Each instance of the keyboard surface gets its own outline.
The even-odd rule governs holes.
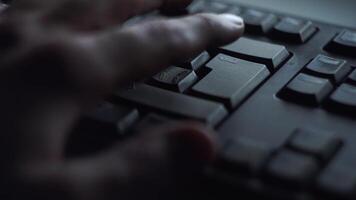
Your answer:
[[[356,110],[356,31],[296,17],[234,4],[223,3],[223,1],[204,1],[200,0],[193,3],[186,11],[192,14],[201,12],[230,13],[242,16],[246,24],[246,34],[238,40],[228,45],[214,49],[208,49],[190,61],[172,66],[140,83],[135,83],[130,87],[116,92],[110,102],[104,103],[98,110],[83,117],[83,123],[92,130],[103,130],[115,138],[129,137],[132,132],[171,120],[184,119],[192,119],[200,121],[217,130],[220,149],[218,162],[207,170],[207,176],[215,181],[227,183],[233,188],[242,188],[275,199],[354,199],[356,195]],[[144,18],[133,20],[137,22]]]

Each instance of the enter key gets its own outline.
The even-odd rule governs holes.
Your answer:
[[[212,70],[212,71],[194,86],[192,90],[195,94],[213,99],[213,100],[222,102],[232,109],[236,107],[250,94],[271,74],[265,65],[251,62],[243,60],[222,54],[219,54],[209,62],[206,66]]]

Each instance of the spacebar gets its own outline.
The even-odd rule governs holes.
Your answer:
[[[140,105],[146,107],[159,110],[168,113],[176,115],[183,117],[195,119],[215,127],[228,113],[224,106],[221,104],[206,100],[188,96],[182,94],[176,93],[147,85],[140,84],[136,85],[135,89],[119,91],[115,95],[120,98]]]

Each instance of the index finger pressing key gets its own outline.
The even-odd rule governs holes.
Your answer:
[[[217,15],[211,14],[198,14],[196,15],[178,19],[166,20],[159,20],[147,22],[139,25],[125,28],[119,31],[107,33],[99,36],[96,41],[96,46],[98,53],[103,59],[107,60],[115,72],[115,78],[119,83],[123,83],[142,78],[148,75],[151,75],[174,63],[186,60],[198,54],[207,48],[226,44],[233,41],[242,35],[244,28],[243,20],[239,17],[228,14]]]

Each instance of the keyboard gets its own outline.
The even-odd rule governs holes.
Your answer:
[[[209,180],[229,187],[232,191],[243,190],[255,194],[260,194],[263,198],[280,199],[354,199],[356,195],[356,77],[356,30],[322,23],[303,18],[215,0],[204,1],[199,0],[193,2],[185,12],[192,14],[201,12],[228,13],[243,16],[246,26],[246,34],[241,38],[225,46],[213,49],[207,49],[189,62],[176,64],[139,83],[135,83],[122,90],[115,92],[111,98],[104,102],[95,110],[84,115],[78,126],[77,132],[94,133],[77,138],[81,144],[70,149],[71,153],[76,155],[100,148],[114,141],[130,137],[140,130],[172,120],[191,119],[202,122],[216,130],[220,149],[217,163],[207,168],[206,175]],[[148,15],[132,20],[136,22],[154,17]]]

